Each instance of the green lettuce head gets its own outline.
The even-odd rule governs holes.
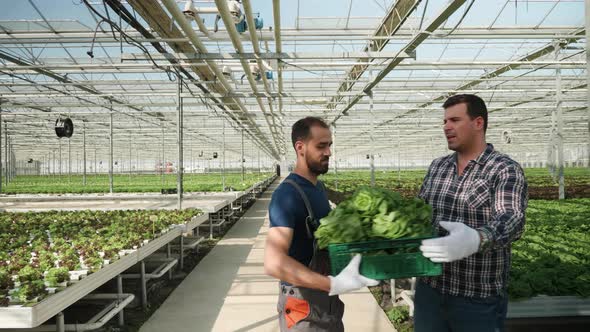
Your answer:
[[[373,215],[378,213],[379,206],[383,199],[381,192],[373,189],[369,187],[360,187],[356,192],[353,198],[353,202],[354,208],[364,215],[365,214]]]

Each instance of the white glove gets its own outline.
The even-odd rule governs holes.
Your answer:
[[[336,277],[328,276],[331,282],[329,296],[337,295],[359,289],[368,286],[375,286],[379,284],[378,280],[367,278],[359,274],[359,267],[361,260],[361,254],[356,254],[344,270],[342,270]]]
[[[429,258],[433,262],[451,262],[463,259],[477,252],[480,244],[480,237],[478,232],[474,229],[460,222],[447,222],[441,221],[440,225],[444,228],[449,231],[450,235],[440,238],[423,240],[420,249],[425,257]]]

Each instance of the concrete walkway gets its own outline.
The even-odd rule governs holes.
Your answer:
[[[141,328],[140,332],[229,331],[278,331],[276,304],[278,289],[277,280],[265,275],[263,269],[263,254],[268,225],[267,209],[273,190],[277,187],[278,181],[269,187],[266,191],[213,249],[172,293],[169,297]],[[368,289],[341,296],[346,305],[344,323],[347,331],[395,331],[387,318],[368,290]]]

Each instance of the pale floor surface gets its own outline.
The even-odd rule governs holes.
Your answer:
[[[266,191],[224,237],[173,292],[162,305],[141,328],[140,332],[229,331],[278,331],[276,308],[278,285],[276,280],[264,274],[263,267],[263,254],[268,225],[267,211],[271,196],[279,181],[269,187]],[[341,297],[346,305],[344,324],[347,331],[379,332],[384,331],[395,331],[384,313],[378,305],[367,288]]]

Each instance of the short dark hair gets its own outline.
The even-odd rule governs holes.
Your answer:
[[[475,95],[471,94],[460,94],[449,97],[442,106],[444,110],[452,106],[463,103],[467,105],[467,113],[472,120],[480,116],[484,119],[484,132],[488,131],[487,130],[488,122],[488,113],[487,108],[484,101],[479,97]]]
[[[292,144],[294,148],[297,141],[304,141],[308,139],[311,131],[311,127],[315,126],[319,126],[323,128],[329,128],[328,124],[320,118],[316,117],[309,116],[299,120],[293,124],[292,129],[292,135],[291,133]]]

